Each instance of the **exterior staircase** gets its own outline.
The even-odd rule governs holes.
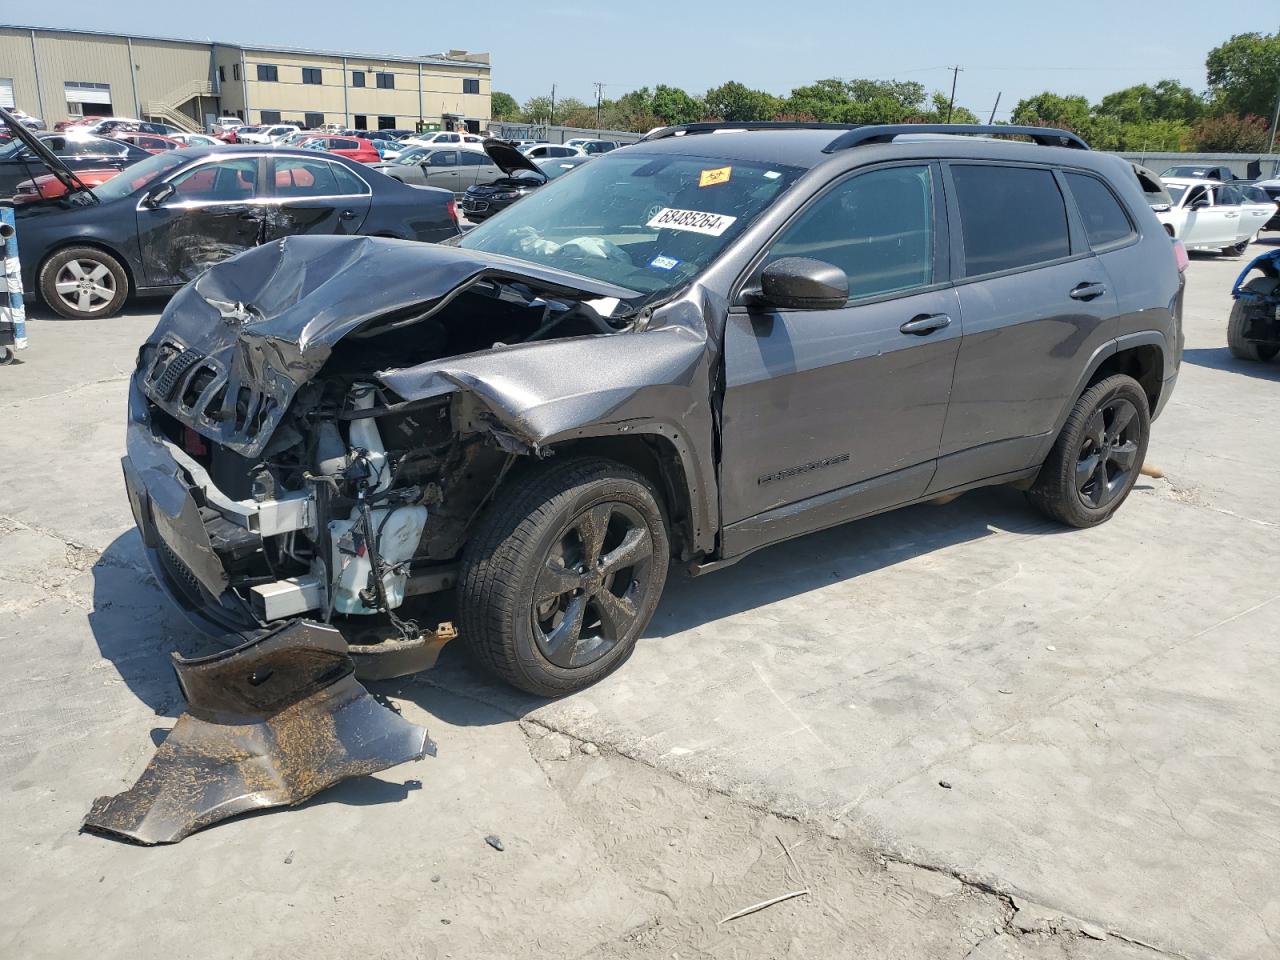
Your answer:
[[[187,132],[202,132],[202,123],[183,113],[180,108],[196,97],[205,97],[212,98],[216,96],[213,81],[191,81],[171,91],[162,98],[147,101],[142,106],[143,118],[149,118],[171,124]]]

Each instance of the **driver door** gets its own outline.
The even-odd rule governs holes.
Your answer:
[[[423,172],[426,185],[449,190],[456,194],[464,191],[465,187],[459,165],[459,150],[435,150],[420,165]]]
[[[728,316],[724,347],[725,383],[721,493],[727,555],[775,538],[769,532],[789,504],[813,505],[807,528],[816,528],[922,496],[935,470],[961,335],[959,303],[948,277],[945,215],[937,165],[914,163],[879,168],[845,177],[809,204],[769,247],[762,265],[783,257],[807,257],[841,267],[849,277],[850,297],[845,307],[821,310],[736,305]],[[759,288],[759,267],[746,288]]]
[[[266,215],[266,195],[263,191],[267,160],[261,157],[236,156],[217,159],[190,167],[164,182],[174,187],[174,193],[155,207],[142,200],[137,209],[139,243],[146,282],[149,286],[183,285],[212,265],[259,244]]]

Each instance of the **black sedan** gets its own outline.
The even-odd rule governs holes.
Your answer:
[[[467,188],[462,200],[462,210],[469,221],[479,222],[508,207],[547,182],[590,160],[591,156],[560,157],[531,160],[510,143],[494,139],[485,140],[485,151],[506,176],[486,183],[481,182]]]
[[[151,155],[148,151],[129,143],[97,136],[55,133],[32,135],[68,168],[74,171],[122,169],[146,159]],[[0,197],[12,197],[20,182],[45,175],[51,172],[49,167],[33,148],[21,139],[15,137],[0,145]]]
[[[408,186],[337,155],[256,145],[183,148],[152,156],[97,187],[86,189],[63,169],[70,191],[65,198],[18,208],[23,285],[61,315],[72,319],[107,317],[117,312],[130,292],[146,295],[171,293],[211,265],[255,246],[297,234],[360,234],[424,241],[441,241],[459,233],[451,194],[447,191]]]

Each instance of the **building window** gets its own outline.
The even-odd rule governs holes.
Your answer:
[[[220,82],[225,82],[226,78],[224,65],[218,65],[218,76]]]
[[[261,64],[257,64],[257,80],[261,82],[278,82],[278,69],[276,65]]]
[[[312,112],[308,112],[304,114],[304,121],[306,128],[312,129],[316,129],[323,126],[325,122],[324,113]]]
[[[356,114],[353,118],[354,124],[354,129],[361,130],[368,130],[368,125],[367,116],[365,115]]]
[[[311,84],[318,85],[322,83],[322,71],[318,68],[302,68],[302,82],[305,84]]]
[[[236,82],[241,80],[241,69],[238,63],[233,65],[233,78]]]
[[[356,71],[352,73],[352,86],[362,88],[366,86],[365,72],[361,71]]]
[[[463,94],[480,94],[480,86],[479,79],[473,78],[465,78],[463,81]]]
[[[381,89],[394,89],[394,74],[390,73],[376,73],[376,81],[377,87]]]
[[[378,118],[378,130],[396,129],[396,116],[390,116],[380,115]]]
[[[273,125],[281,123],[281,111],[276,111],[262,110],[260,113],[261,123],[265,126]]]

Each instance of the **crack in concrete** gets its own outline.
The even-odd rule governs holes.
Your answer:
[[[7,402],[2,408],[16,408],[25,404],[50,399],[65,397],[94,386],[110,383],[122,382],[129,379],[131,372],[125,372],[117,376],[101,378],[96,380],[80,383],[62,390],[40,395],[21,398]]]

